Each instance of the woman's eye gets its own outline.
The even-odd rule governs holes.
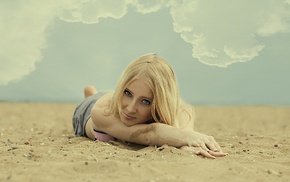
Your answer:
[[[152,103],[148,100],[143,100],[142,102],[147,105],[150,105]]]
[[[130,97],[133,95],[127,90],[124,91],[125,95],[126,95]]]

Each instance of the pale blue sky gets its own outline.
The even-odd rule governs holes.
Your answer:
[[[90,1],[76,0],[68,1],[64,0],[44,2],[32,1],[0,1],[0,100],[11,101],[79,102],[82,98],[83,87],[88,84],[93,84],[100,90],[113,90],[121,73],[132,60],[146,53],[154,52],[167,60],[172,66],[176,73],[182,98],[190,103],[198,105],[290,105],[290,85],[288,81],[290,77],[290,47],[290,1],[278,0],[253,1],[249,0],[231,2],[225,0],[216,2],[207,0],[177,1],[138,1],[134,0],[114,1],[105,0]]]

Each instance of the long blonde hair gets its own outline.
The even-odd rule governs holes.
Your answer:
[[[127,69],[123,72],[116,87],[113,97],[110,103],[109,109],[110,113],[116,116],[116,117],[120,117],[119,113],[121,109],[121,103],[124,91],[127,86],[135,80],[141,77],[145,78],[147,83],[151,90],[153,94],[153,100],[151,106],[151,112],[153,120],[156,122],[167,124],[172,126],[176,125],[175,121],[178,113],[179,105],[180,100],[178,91],[177,82],[175,75],[170,65],[163,59],[155,54],[148,54],[140,57],[128,65]]]

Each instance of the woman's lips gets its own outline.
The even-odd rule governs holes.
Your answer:
[[[128,120],[131,120],[135,118],[135,117],[130,116],[125,113],[123,113],[124,117]]]

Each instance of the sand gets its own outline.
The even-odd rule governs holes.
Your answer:
[[[105,181],[142,181],[146,182],[169,181],[272,181],[290,181],[290,107],[216,107],[196,106],[196,130],[214,136],[225,152],[230,154],[225,157],[214,159],[206,159],[166,145],[160,147],[150,146],[143,146],[118,142],[107,143],[97,142],[84,138],[74,136],[71,123],[71,117],[76,104],[48,103],[18,103],[0,102],[0,181],[19,181],[23,182],[30,181],[58,181],[65,182],[80,181],[84,182]]]

